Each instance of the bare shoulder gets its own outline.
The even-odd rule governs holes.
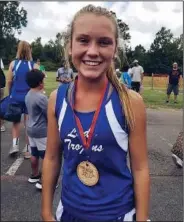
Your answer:
[[[56,100],[57,96],[58,89],[57,89],[53,91],[52,91],[49,98],[49,105],[52,110],[55,111]]]
[[[138,93],[132,90],[128,90],[129,95],[132,105],[135,104],[133,105],[140,104],[138,105],[143,104],[144,104],[142,96]]]
[[[56,99],[57,95],[57,93],[58,89],[55,89],[55,90],[51,92],[50,97],[50,99]]]
[[[143,99],[140,94],[132,90],[130,90],[129,93],[130,100],[132,112],[133,112],[134,120],[134,127],[131,131],[131,135],[137,135],[141,132],[145,132],[144,131],[146,128],[146,123],[147,119],[146,108]]]
[[[137,119],[142,118],[146,118],[146,109],[142,96],[136,92],[132,90],[129,90],[129,96],[133,112],[134,112],[134,115],[136,119],[139,118]]]
[[[9,69],[12,70],[15,62],[14,60],[10,62]]]

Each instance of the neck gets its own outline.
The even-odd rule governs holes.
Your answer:
[[[92,79],[88,79],[80,75],[78,75],[77,88],[77,89],[81,91],[79,92],[90,93],[90,92],[97,93],[102,91],[100,90],[103,90],[105,82],[105,80],[107,80],[106,74],[101,77],[97,79],[91,80]]]
[[[38,87],[34,88],[31,88],[31,91],[38,92],[42,90],[43,89],[41,89]]]

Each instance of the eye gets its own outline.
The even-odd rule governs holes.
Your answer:
[[[83,38],[82,39],[81,37],[80,42],[85,43],[89,42],[88,41],[87,39]]]
[[[114,44],[113,43],[113,41],[111,39],[107,38],[102,38],[100,39],[99,40],[99,44],[102,46],[106,46]]]
[[[89,41],[89,39],[85,37],[81,37],[77,38],[77,41],[82,44],[87,44]]]

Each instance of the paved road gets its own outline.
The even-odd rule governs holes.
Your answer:
[[[150,218],[154,221],[182,221],[182,200],[183,196],[182,183],[182,170],[177,168],[173,163],[171,157],[170,149],[182,127],[182,111],[152,110],[147,110],[147,124],[149,156],[151,179],[151,197]],[[28,183],[27,180],[30,173],[30,165],[29,160],[24,160],[16,172],[14,176],[7,176],[6,173],[17,159],[8,157],[8,153],[11,142],[10,124],[7,124],[7,131],[1,134],[1,210],[1,221],[40,221],[40,192],[37,191],[34,186]],[[60,195],[60,189],[57,189],[54,201],[54,212],[58,204]],[[23,132],[22,130],[21,147],[24,148],[23,139]],[[18,161],[22,160],[20,157]]]

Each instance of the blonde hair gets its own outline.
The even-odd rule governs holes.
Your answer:
[[[71,23],[68,27],[68,31],[65,34],[65,57],[66,61],[69,61],[69,48],[72,43],[72,38],[74,27],[75,22],[77,18],[81,16],[82,14],[91,13],[100,16],[104,16],[108,18],[112,21],[114,25],[116,30],[115,33],[116,45],[118,49],[118,47],[119,31],[116,17],[113,13],[109,11],[105,8],[100,7],[96,7],[92,5],[87,5],[77,12],[74,17]],[[116,89],[118,93],[122,105],[122,109],[126,119],[127,124],[130,129],[133,129],[134,125],[134,116],[130,97],[127,89],[119,80],[115,72],[114,63],[113,61],[107,72],[107,77],[111,83]]]
[[[32,56],[31,47],[29,43],[25,41],[20,41],[18,45],[16,57],[16,59],[23,60],[31,61],[32,60]]]

